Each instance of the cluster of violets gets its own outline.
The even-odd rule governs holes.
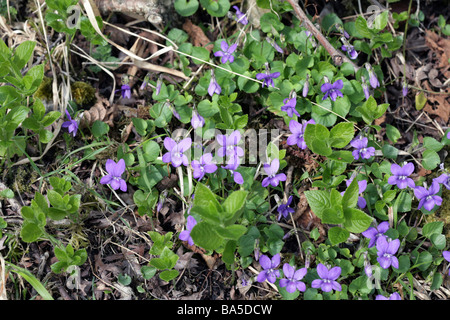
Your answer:
[[[256,279],[259,283],[266,281],[274,284],[278,278],[280,287],[285,287],[287,292],[293,293],[297,290],[303,293],[306,289],[306,284],[302,281],[301,281],[308,271],[307,267],[296,269],[288,263],[285,263],[282,268],[283,274],[283,278],[278,268],[280,264],[280,254],[276,254],[271,258],[265,255],[261,255],[259,262],[262,269],[259,273]],[[319,288],[325,292],[329,292],[333,290],[340,291],[342,290],[341,285],[336,281],[339,277],[341,273],[341,268],[337,267],[329,268],[319,262],[316,269],[317,273],[320,278],[313,280],[311,284],[311,288]]]
[[[407,163],[402,166],[393,163],[388,183],[396,186],[400,189],[411,188],[419,201],[418,209],[423,207],[429,211],[442,204],[442,199],[438,194],[441,184],[450,190],[450,174],[445,173],[434,179],[429,189],[416,185],[410,176],[414,171],[414,164]],[[192,167],[194,178],[200,181],[207,174],[215,173],[218,168],[211,153],[207,153],[190,163],[185,153],[191,149],[192,141],[188,137],[177,142],[168,136],[164,140],[164,145],[168,152],[163,155],[162,160],[176,168],[182,165]],[[263,254],[259,259],[262,270],[257,277],[257,281],[274,283],[278,278],[280,287],[285,287],[287,292],[292,293],[297,290],[304,292],[307,286],[301,281],[306,274],[309,266],[297,269],[286,262],[282,267],[283,273],[282,279],[279,268],[280,257],[278,253],[271,258]],[[377,247],[377,260],[382,268],[386,269],[390,267],[398,268],[398,260],[395,256],[400,246],[400,239],[392,240],[384,234],[389,228],[389,222],[382,222],[377,226],[368,228],[362,235],[370,240],[367,248]],[[226,165],[221,167],[231,172],[235,183],[242,185],[244,181],[242,175],[237,170],[245,151],[238,145],[241,139],[241,133],[237,130],[228,135],[217,135],[216,140],[221,146],[217,152],[219,157],[227,157]],[[330,268],[320,263],[316,269],[319,278],[312,281],[311,287],[327,292],[334,290],[341,291],[341,285],[336,281],[342,272],[339,266]],[[109,185],[114,190],[127,191],[127,185],[122,176],[126,169],[124,160],[115,161],[108,158],[105,167],[108,174],[101,178],[100,183]],[[315,124],[314,119],[306,120],[298,120],[290,119],[289,124],[290,135],[287,140],[287,145],[296,145],[301,149],[307,148],[304,138],[305,129],[308,124]],[[281,163],[277,158],[264,164],[263,168],[267,176],[262,181],[262,187],[277,187],[279,183],[286,180],[286,175],[278,172]],[[352,154],[355,160],[368,159],[375,155],[375,147],[368,147],[368,138],[361,135],[350,141],[350,146],[354,148]],[[333,102],[342,96],[343,80],[339,79],[332,84],[325,75],[321,90],[323,94],[322,100],[330,98]],[[222,41],[219,50],[213,54],[222,64],[234,62],[237,43],[229,45],[226,41]],[[363,91],[366,99],[370,97],[370,87],[374,89],[381,86],[371,65],[366,62],[365,67],[369,76],[369,85],[363,75],[361,79]],[[296,110],[297,98],[296,92],[292,91],[288,98],[284,99],[281,109],[291,119],[295,114],[299,119],[301,114]],[[275,87],[274,80],[280,76],[280,72],[272,72],[267,62],[263,73],[256,73],[256,79],[262,81],[262,87]],[[342,51],[346,52],[350,59],[356,59],[358,54],[349,41],[349,35],[338,23],[336,27],[341,33]],[[186,229],[180,233],[179,238],[191,245],[195,245],[189,233],[197,223],[193,216],[188,215]],[[296,211],[290,207],[293,198],[291,195],[286,202],[278,205],[278,220]],[[220,95],[222,90],[214,75],[215,70],[211,69],[211,77],[207,92],[211,97],[215,94]],[[78,122],[72,118],[66,109],[67,121],[62,124],[74,138],[78,130]],[[191,124],[194,129],[204,127],[205,119],[194,109],[192,113]],[[243,25],[249,24],[246,15],[241,12],[237,6],[233,6],[236,12],[236,21]],[[121,96],[125,99],[131,99],[131,89],[127,82],[121,86]],[[401,300],[399,293],[393,293],[388,297],[377,295],[375,300]],[[307,75],[302,91],[302,97],[307,98],[309,87],[309,75]],[[271,38],[266,39],[278,52],[283,53],[283,49]],[[364,192],[367,186],[367,180],[358,181],[360,195]],[[359,196],[358,205],[362,210],[367,204],[363,196]],[[365,271],[367,276],[372,277],[372,266],[366,262]],[[450,263],[450,251],[443,251],[443,257]],[[161,80],[157,80],[156,95],[161,90]],[[403,83],[403,96],[407,96],[407,84]],[[140,89],[145,88],[148,81],[147,76]],[[346,182],[347,188],[355,177],[353,176]],[[446,136],[450,140],[450,131]],[[306,30],[307,36],[312,35]]]

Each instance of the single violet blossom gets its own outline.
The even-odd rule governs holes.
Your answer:
[[[211,79],[207,90],[209,95],[212,97],[215,93],[216,94],[220,95],[221,91],[221,88],[216,79],[214,75],[214,72],[211,68]]]
[[[164,140],[164,146],[169,152],[165,153],[162,158],[162,162],[169,163],[171,162],[173,167],[178,167],[182,164],[187,167],[189,163],[187,156],[183,153],[188,150],[189,150],[192,144],[191,138],[186,138],[177,143],[170,137],[166,137]]]
[[[353,155],[355,160],[357,160],[361,157],[363,159],[368,159],[375,154],[375,148],[373,147],[367,147],[368,143],[368,137],[358,136],[350,142],[350,145],[356,149],[352,151],[352,155]]]
[[[302,121],[302,123],[301,124],[295,120],[291,120],[289,123],[289,128],[292,134],[287,138],[287,144],[289,145],[293,145],[297,144],[297,146],[301,149],[306,149],[307,147],[306,143],[304,140],[304,135],[306,128],[307,124],[315,124],[315,123],[314,119],[312,119],[308,121]]]
[[[368,254],[366,250],[363,254],[364,258],[364,271],[366,275],[369,279],[372,279],[373,273],[373,269],[369,257],[368,259]]]
[[[68,132],[73,134],[71,135],[74,137],[75,137],[78,129],[78,123],[77,121],[72,119],[67,109],[65,111],[66,115],[69,120],[64,122],[62,125],[63,128],[68,128]]]
[[[280,204],[277,209],[278,213],[279,213],[278,218],[278,220],[280,220],[282,215],[285,218],[287,218],[289,214],[295,212],[295,210],[294,209],[289,207],[292,201],[293,197],[291,196],[290,196],[285,204]]]
[[[276,51],[283,54],[284,52],[282,48],[272,39],[268,37],[267,36],[266,40]]]
[[[341,91],[340,91],[343,87],[343,80],[339,79],[332,84],[327,82],[321,85],[321,92],[325,94],[322,100],[324,100],[330,97],[332,101],[336,101],[337,97],[343,97],[343,95]]]
[[[329,269],[323,264],[319,263],[317,267],[317,273],[321,279],[316,279],[312,281],[311,286],[313,288],[321,288],[325,292],[329,292],[332,290],[341,291],[342,289],[340,284],[335,280],[340,276],[341,272],[341,268],[337,266]]]
[[[283,173],[281,173],[277,174],[278,169],[280,164],[279,159],[275,158],[270,164],[264,164],[264,169],[268,176],[268,177],[264,178],[262,182],[262,187],[267,187],[269,184],[276,188],[280,182],[281,181],[286,181],[287,176]]]
[[[236,17],[238,18],[235,20],[243,25],[247,25],[248,24],[248,20],[245,14],[241,12],[239,8],[237,6],[233,6],[233,7],[236,11]]]
[[[217,153],[219,157],[224,157],[225,155],[231,157],[235,156],[235,155],[240,157],[244,156],[244,150],[240,147],[238,145],[241,139],[241,134],[239,130],[234,130],[229,136],[220,134],[216,136],[216,141],[222,146],[218,149]]]
[[[341,48],[342,51],[347,52],[348,55],[350,59],[354,60],[355,59],[358,57],[358,53],[355,49],[353,45],[349,44],[349,43],[345,37],[341,37],[341,42],[342,40],[343,44]]]
[[[265,64],[266,69],[264,73],[260,73],[256,74],[256,79],[259,80],[263,80],[262,87],[266,86],[268,87],[270,86],[275,87],[273,79],[275,79],[279,77],[280,76],[280,72],[277,72],[271,73],[269,69],[268,63]]]
[[[368,71],[369,75],[369,81],[371,85],[374,89],[380,86],[379,80],[378,79],[375,73],[375,72],[372,67],[369,63],[365,63],[366,70]]]
[[[236,170],[238,167],[240,163],[239,157],[237,155],[233,155],[235,156],[230,157],[226,166],[222,166],[222,168],[228,170],[232,173],[234,182],[240,185],[242,185],[244,182],[242,175],[238,172]]]
[[[227,42],[226,41],[222,41],[221,44],[221,50],[215,52],[214,55],[216,57],[221,57],[221,63],[225,64],[228,60],[231,64],[234,60],[234,58],[233,54],[237,47],[237,43],[233,44],[229,46]]]
[[[205,123],[205,119],[194,110],[192,115],[191,122],[192,127],[195,129],[203,127]]]
[[[361,80],[363,92],[365,96],[366,100],[368,100],[370,96],[369,86],[367,84],[365,80],[365,77],[363,76],[362,75]]]
[[[442,253],[445,260],[449,262],[450,262],[450,251],[443,251],[443,253]],[[449,276],[450,274],[450,269],[449,271]]]
[[[378,238],[381,237],[386,237],[385,232],[390,229],[389,228],[389,224],[386,220],[377,226],[368,228],[366,231],[362,232],[362,235],[367,238],[370,239],[368,246],[368,248],[374,247],[376,244]]]
[[[294,93],[293,97],[290,97],[283,100],[284,105],[281,107],[281,111],[282,111],[286,112],[289,117],[293,117],[293,114],[298,115],[296,116],[300,117],[300,115],[296,109],[296,105],[297,101],[296,96]]]
[[[305,276],[307,272],[307,268],[302,268],[297,270],[286,262],[283,266],[284,279],[283,277],[279,283],[280,287],[286,287],[286,292],[292,293],[298,290],[302,292],[306,291],[306,286],[304,282],[300,281]]]
[[[260,264],[263,269],[258,275],[257,277],[257,281],[261,283],[265,281],[266,280],[271,283],[275,283],[276,279],[281,276],[280,275],[280,271],[276,269],[280,263],[280,254],[276,254],[276,255],[272,257],[272,259],[265,255],[261,255],[260,259],[259,260]]]
[[[347,39],[351,38],[350,37],[350,36],[346,30],[344,29],[342,25],[336,23],[335,26],[343,36]]]
[[[395,292],[393,293],[389,296],[389,298],[382,295],[377,295],[375,299],[376,300],[401,300],[401,298],[399,294]]]
[[[415,188],[415,184],[413,179],[409,178],[409,177],[414,171],[414,164],[410,162],[411,163],[407,163],[403,166],[402,167],[397,164],[393,163],[391,166],[391,172],[393,175],[388,179],[388,183],[391,185],[396,185],[400,189],[404,189],[408,186],[411,188]]]
[[[423,206],[427,211],[431,211],[435,206],[435,205],[440,206],[442,203],[443,199],[439,196],[437,194],[440,190],[440,186],[438,182],[434,181],[428,190],[424,187],[418,186],[414,188],[414,194],[419,200],[418,210],[419,208],[420,210]]]
[[[129,85],[127,84],[123,84],[121,87],[121,94],[123,99],[130,99],[131,97],[131,89]]]
[[[450,139],[450,131],[449,131],[446,136],[447,139]]]
[[[190,246],[194,245],[194,242],[190,234],[193,228],[197,223],[197,222],[193,216],[190,215],[187,217],[186,230],[180,232],[179,237],[179,239],[183,241],[187,241]]]
[[[213,157],[211,153],[207,153],[203,155],[202,155],[199,160],[193,160],[191,164],[192,167],[194,171],[193,172],[193,177],[196,179],[201,180],[207,172],[208,173],[214,173],[217,169],[217,165],[213,163]]]
[[[408,85],[405,81],[404,83],[403,81],[402,92],[403,97],[406,97],[408,93]]]
[[[157,84],[156,82],[155,94],[157,97],[160,93],[162,88],[162,79],[161,77],[162,76],[158,77]]]
[[[342,51],[347,52],[349,57],[353,60],[357,58],[358,57],[358,53],[357,52],[352,45],[343,45],[341,48]]]
[[[142,90],[146,88],[149,82],[150,78],[150,74],[148,73],[144,78],[144,79],[140,87],[140,90]]]
[[[398,239],[388,241],[387,237],[378,237],[376,242],[377,254],[378,255],[377,260],[382,268],[385,269],[389,268],[391,266],[397,269],[399,268],[399,263],[398,258],[394,256],[397,252],[400,246],[400,240]]]
[[[108,159],[106,162],[105,167],[108,174],[102,177],[100,181],[101,184],[109,184],[114,191],[120,188],[121,191],[126,192],[127,190],[127,185],[124,179],[120,178],[125,171],[126,167],[124,159],[120,159],[117,163],[112,159]]]
[[[450,174],[446,173],[444,173],[439,176],[439,177],[433,179],[433,183],[435,181],[439,183],[444,185],[449,191],[450,189]]]
[[[309,88],[309,74],[307,74],[306,77],[305,83],[302,90],[302,96],[306,98],[307,94],[308,96]]]

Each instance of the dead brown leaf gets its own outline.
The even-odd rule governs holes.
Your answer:
[[[438,56],[437,59],[438,63],[438,68],[448,68],[449,64],[448,59],[449,61],[450,55],[450,39],[445,38],[440,36],[436,33],[430,30],[426,30],[426,43],[433,52]]]
[[[191,39],[192,44],[195,46],[201,47],[205,47],[210,53],[214,47],[214,44],[212,44],[210,39],[208,38],[200,27],[195,25],[188,19],[187,18],[185,22],[183,25],[183,30],[187,32]]]
[[[427,94],[427,102],[424,108],[424,111],[431,115],[436,115],[441,118],[442,122],[447,125],[450,115],[450,88],[445,88],[448,95],[440,94]],[[423,83],[427,90],[432,91],[432,89],[427,81]]]
[[[80,123],[80,127],[90,127],[96,121],[102,121],[106,123],[111,127],[115,126],[114,125],[114,119],[118,113],[118,107],[114,104],[111,106],[108,100],[104,98],[97,95],[97,102],[90,109],[83,112],[83,115]]]
[[[296,225],[301,228],[308,231],[312,230],[316,227],[318,229],[320,236],[317,241],[319,243],[325,240],[326,233],[325,228],[321,221],[311,210],[307,201],[307,199],[304,193],[305,189],[302,188],[298,190],[299,198],[300,198],[295,212],[293,215],[293,220],[296,221]]]

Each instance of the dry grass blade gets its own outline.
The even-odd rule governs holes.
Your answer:
[[[6,273],[5,262],[2,255],[0,253],[0,300],[7,300],[6,287]]]
[[[106,41],[124,53],[128,56],[140,67],[147,70],[155,72],[159,72],[168,73],[173,75],[185,79],[189,79],[182,72],[177,70],[173,70],[169,68],[163,67],[146,62],[147,59],[148,61],[151,57],[144,59],[140,57],[131,51],[119,45],[107,38],[99,28],[97,23],[93,9],[91,3],[87,0],[82,0],[83,5],[85,9],[89,20],[97,33]]]

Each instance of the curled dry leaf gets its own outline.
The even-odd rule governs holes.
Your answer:
[[[200,27],[195,25],[188,19],[187,18],[185,22],[183,25],[183,30],[187,32],[191,39],[192,44],[195,46],[204,47],[205,47],[210,53],[214,47],[214,44],[212,44],[210,39],[208,38]]]
[[[304,192],[306,189],[305,187],[298,189],[299,201],[295,213],[293,214],[293,218],[297,226],[305,230],[310,231],[316,228],[318,229],[320,236],[317,241],[319,243],[323,242],[326,238],[326,233],[325,228],[320,219],[314,214],[310,208],[305,195]],[[313,187],[308,190],[314,189]]]
[[[118,112],[118,109],[116,105],[111,105],[107,99],[98,97],[97,103],[88,110],[84,111],[82,117],[80,124],[81,127],[88,127],[92,125],[96,121],[102,121],[106,123],[111,127],[115,126],[114,125],[114,119]]]

